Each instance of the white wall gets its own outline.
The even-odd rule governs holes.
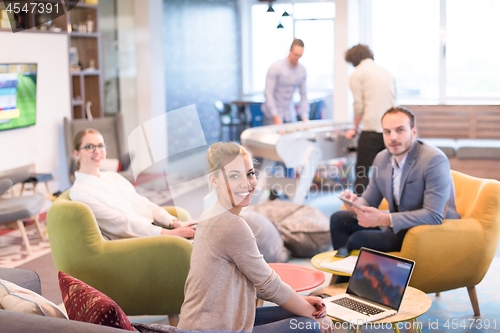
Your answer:
[[[137,76],[137,55],[135,39],[134,4],[133,0],[121,0],[116,2],[117,10],[117,29],[118,45],[119,67],[120,111],[123,115],[124,121],[124,130],[127,135],[133,131],[139,124],[139,117],[138,112],[136,76]],[[130,152],[136,151],[136,147],[128,147]]]
[[[0,32],[0,63],[38,63],[37,88],[37,117],[35,126],[7,131],[0,131],[0,171],[27,165],[34,164],[37,172],[45,172],[54,174],[55,181],[49,184],[52,192],[70,187],[64,146],[63,123],[63,117],[71,117],[70,96],[70,85],[68,54],[68,35],[19,32],[21,33]],[[44,187],[39,186],[40,192],[46,191]]]
[[[352,99],[352,95],[349,89],[349,77],[353,69],[344,59],[346,51],[351,47],[359,42],[359,4],[358,0],[335,0],[336,10],[336,14],[334,24],[334,99],[334,120],[343,122],[348,121],[352,121],[353,114]]]
[[[136,36],[137,64],[137,109],[140,127],[157,116],[164,115],[167,111],[166,91],[163,50],[163,0],[134,0],[134,15]],[[163,152],[164,156],[168,156],[168,146],[167,125],[166,121],[162,122],[167,117],[158,117],[158,121],[148,134],[148,143],[151,151]],[[147,150],[135,151],[135,156],[142,158],[135,165],[142,164],[141,169],[151,165],[151,160],[155,160]],[[156,168],[156,172],[163,172],[162,168],[159,164]]]
[[[117,2],[120,75],[120,103],[121,111],[124,116],[124,123],[126,139],[137,128],[152,119],[166,112],[166,97],[163,49],[163,2],[159,0],[121,0]],[[129,151],[133,157],[135,165],[142,170],[151,165],[151,157],[149,151],[135,140],[129,142]],[[153,133],[149,133],[154,139],[148,144],[155,144],[154,149],[164,151],[167,155],[167,124],[163,123]],[[158,168],[158,173],[164,170]]]

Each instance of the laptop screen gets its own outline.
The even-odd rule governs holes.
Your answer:
[[[380,252],[362,248],[359,254],[358,260],[348,285],[347,293],[385,306],[398,311],[406,288],[409,282],[414,265],[413,261],[393,256]]]

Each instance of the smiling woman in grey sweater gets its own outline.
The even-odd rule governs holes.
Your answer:
[[[179,328],[183,329],[203,331],[258,332],[288,332],[293,328],[303,327],[306,332],[329,332],[331,322],[326,316],[325,308],[321,298],[301,296],[291,289],[266,263],[258,249],[254,235],[244,219],[238,216],[242,208],[249,205],[257,183],[251,155],[246,149],[235,143],[215,143],[210,147],[207,159],[210,167],[210,182],[217,194],[218,202],[200,217],[194,243],[194,247],[191,259],[191,267],[185,286],[185,300],[181,309]],[[273,302],[281,306],[260,308],[255,307],[257,297]],[[298,328],[293,332],[302,332]]]

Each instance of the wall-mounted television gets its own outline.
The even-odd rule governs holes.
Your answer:
[[[6,130],[36,125],[36,102],[37,80],[37,63],[0,63],[0,130]]]

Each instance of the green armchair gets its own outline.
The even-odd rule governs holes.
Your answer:
[[[47,223],[49,238],[56,269],[73,276],[101,291],[115,301],[127,315],[178,315],[184,299],[184,286],[190,266],[190,258],[192,250],[192,244],[184,238],[173,236],[157,236],[108,241],[103,238],[93,213],[86,204],[70,201],[69,190],[59,196],[47,213]],[[181,220],[191,219],[187,211],[177,208]],[[172,206],[166,209],[173,215],[177,215]]]

